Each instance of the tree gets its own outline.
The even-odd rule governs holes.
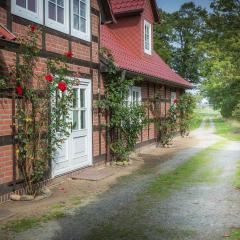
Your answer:
[[[203,45],[203,51],[206,57],[202,63],[202,71],[201,72],[205,80],[203,84],[203,91],[215,108],[220,109],[223,116],[225,117],[238,116],[238,110],[240,102],[240,76],[239,72],[240,64],[240,28],[239,24],[240,20],[240,0],[214,0],[211,5],[213,12],[211,13],[207,23],[207,30]]]
[[[200,7],[195,5],[193,2],[189,2],[182,5],[179,11],[170,14],[160,11],[161,17],[161,25],[155,27],[155,47],[157,51],[171,67],[183,77],[193,83],[198,83],[200,80],[198,68],[201,61],[203,57],[197,49],[198,43],[202,40],[204,33],[205,25],[206,27],[207,11]]]
[[[166,63],[172,66],[173,50],[173,45],[172,47],[173,41],[172,36],[173,38],[172,29],[172,25],[171,14],[165,12],[161,9],[159,9],[159,11],[161,18],[161,24],[159,25],[160,24],[155,25],[154,32],[154,46],[157,53],[163,58]]]

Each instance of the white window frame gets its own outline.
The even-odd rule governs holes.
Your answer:
[[[128,96],[126,100],[128,106],[133,105],[134,101],[133,100],[133,92],[138,92],[138,97],[137,102],[140,106],[142,100],[141,95],[141,87],[133,86],[129,88],[129,92]]]
[[[144,38],[143,36],[144,42],[144,52],[149,55],[153,54],[152,53],[152,26],[148,21],[144,20]],[[149,29],[149,49],[146,48],[146,44],[145,33],[145,27],[148,27]]]
[[[18,16],[29,20],[39,24],[43,24],[43,0],[35,0],[37,1],[36,5],[37,9],[37,13],[35,13],[19,6],[16,4],[16,0],[11,0],[11,13]]]
[[[90,28],[90,0],[86,0],[86,33],[79,30],[74,29],[74,17],[73,4],[73,0],[71,0],[71,35],[84,40],[87,41],[91,41]]]
[[[174,101],[177,97],[177,96],[175,91],[171,91],[171,105],[175,104],[174,103]]]
[[[69,32],[69,0],[64,0],[64,24],[62,24],[49,18],[48,15],[48,1],[50,0],[45,0],[45,25],[50,28],[63,32],[68,34]]]

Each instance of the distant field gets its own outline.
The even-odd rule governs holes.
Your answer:
[[[208,119],[211,118],[214,120],[215,126],[216,128],[215,133],[230,140],[235,141],[240,141],[240,122],[232,119],[226,119],[222,118],[219,112],[214,110],[210,108],[198,108],[195,110],[194,117],[191,123],[191,130],[193,130],[199,128],[201,123],[203,119],[204,119],[208,120],[205,122],[209,123]]]
[[[211,117],[214,118],[218,116],[219,116],[219,112],[218,111],[214,111],[214,110],[208,107],[204,107],[206,108],[197,108],[194,113],[194,116],[191,122],[191,126],[190,129],[193,130],[199,128],[201,123],[203,119]]]

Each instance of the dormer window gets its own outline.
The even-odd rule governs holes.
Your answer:
[[[147,54],[151,55],[151,24],[145,20],[144,21],[144,52]]]

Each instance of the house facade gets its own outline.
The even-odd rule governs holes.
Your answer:
[[[105,63],[100,60],[99,53],[100,46],[110,49],[118,66],[126,73],[126,77],[140,76],[145,80],[130,89],[129,101],[145,101],[159,94],[161,100],[159,105],[162,116],[166,116],[172,100],[178,97],[190,84],[170,69],[154,51],[153,46],[153,24],[160,22],[155,1],[145,0],[135,0],[125,1],[108,0],[7,0],[0,2],[0,67],[1,75],[8,76],[11,66],[15,66],[18,56],[18,46],[15,38],[25,35],[29,25],[34,24],[42,30],[38,43],[40,50],[40,56],[36,71],[41,72],[46,68],[46,58],[59,58],[70,51],[74,56],[68,60],[68,65],[74,76],[80,80],[80,85],[76,87],[75,92],[79,100],[71,110],[73,125],[76,126],[67,140],[63,144],[56,157],[51,164],[51,174],[50,179],[107,160],[107,130],[101,127],[107,121],[107,117],[102,115],[95,106],[96,101],[104,97],[104,74],[101,67]],[[21,182],[17,175],[16,142],[16,133],[14,129],[14,116],[15,112],[14,89],[0,89],[0,196],[5,196],[2,201],[9,199],[9,193],[20,188]],[[153,123],[142,130],[138,145],[140,146],[156,141],[156,130]],[[154,118],[150,108],[148,112],[148,119]]]
[[[125,78],[140,77],[142,80],[130,89],[128,101],[133,102],[146,102],[156,98],[160,99],[154,107],[157,111],[161,113],[161,117],[166,117],[168,111],[174,100],[178,98],[187,88],[191,88],[191,84],[173,71],[161,58],[154,50],[153,33],[154,24],[159,24],[160,20],[155,0],[109,0],[110,4],[115,20],[116,21],[109,24],[101,25],[101,46],[111,50],[111,52],[117,65],[125,74]],[[155,142],[157,136],[156,127],[152,120],[142,131],[137,146],[145,145],[150,143]],[[150,106],[147,113],[149,121],[154,119],[155,115]],[[104,73],[102,73],[101,78],[104,79]]]

